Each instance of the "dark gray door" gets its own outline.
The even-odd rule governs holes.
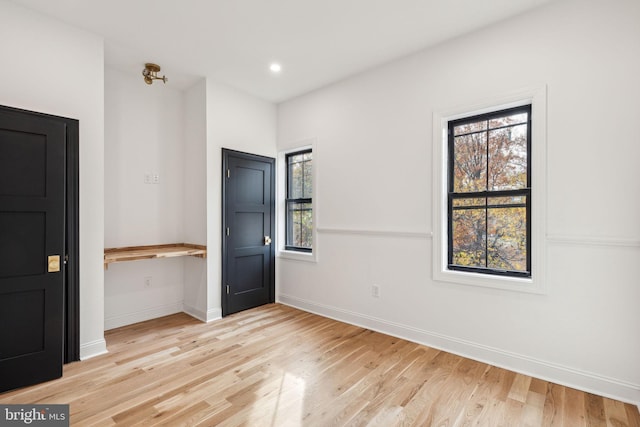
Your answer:
[[[62,373],[63,356],[64,270],[65,242],[65,165],[66,124],[29,112],[3,111],[0,115],[0,392],[60,377]]]
[[[275,213],[275,159],[223,149],[223,253],[222,265],[223,291],[222,300],[223,316],[275,301],[275,253],[274,249]]]

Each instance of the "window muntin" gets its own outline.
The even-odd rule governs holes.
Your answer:
[[[285,158],[286,166],[286,216],[285,249],[304,252],[311,252],[313,247],[313,215],[312,200],[313,186],[312,171],[313,165],[311,149],[286,154]]]
[[[517,277],[531,277],[531,121],[531,104],[448,122],[448,269]]]

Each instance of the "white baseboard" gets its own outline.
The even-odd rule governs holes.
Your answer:
[[[182,300],[174,303],[138,311],[109,317],[105,317],[105,330],[108,330],[156,318],[182,312],[183,310]]]
[[[88,343],[80,344],[80,361],[86,360],[99,355],[106,354],[108,351],[106,345],[106,341],[104,339],[96,340]]]
[[[185,304],[183,307],[183,311],[187,314],[199,320],[207,323],[212,321],[222,319],[222,313],[221,308],[217,308],[211,309],[206,312],[202,310],[195,308]]]
[[[207,323],[212,321],[219,320],[222,318],[222,309],[220,308],[214,308],[216,309],[211,309],[207,311],[207,315],[206,320]]]
[[[640,406],[640,385],[635,384],[575,369],[568,367],[464,340],[459,339],[361,314],[321,304],[291,296],[279,294],[278,302],[306,311],[407,340],[462,356],[471,359],[576,389],[629,403]]]

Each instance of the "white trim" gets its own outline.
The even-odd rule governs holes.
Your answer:
[[[298,298],[293,296],[280,294],[277,298],[279,302],[302,310],[386,334],[451,353],[544,380],[640,406],[640,384],[635,384],[630,382],[572,368],[520,354],[444,335],[350,311]]]
[[[353,235],[357,235],[377,237],[406,238],[430,239],[434,236],[432,232],[405,231],[391,230],[378,230],[360,229],[338,228],[332,228],[318,227],[317,229],[318,233],[323,234]]]
[[[86,343],[80,344],[80,360],[82,361],[101,355],[108,353],[105,338],[93,341]]]
[[[297,142],[295,147],[282,150],[278,152],[277,162],[276,197],[276,230],[277,240],[276,257],[279,258],[299,261],[314,262],[318,261],[319,244],[317,236],[318,202],[318,159],[317,138],[308,138]],[[285,220],[286,208],[285,204],[286,192],[286,165],[285,158],[286,154],[299,151],[305,150],[311,148],[313,161],[312,176],[312,218],[313,226],[312,235],[313,247],[310,253],[285,250]]]
[[[629,239],[605,236],[601,237],[574,235],[576,236],[564,235],[548,235],[547,240],[549,243],[576,246],[593,246],[616,247],[624,247],[640,249],[640,240]]]
[[[195,318],[203,322],[208,323],[222,318],[222,312],[221,308],[209,309],[206,313],[203,311],[185,304],[182,311],[190,316]]]
[[[153,319],[173,314],[179,313],[183,311],[183,301],[178,301],[173,303],[154,307],[134,312],[117,315],[105,318],[105,330],[108,330]]]
[[[213,321],[222,319],[222,309],[220,308],[216,308],[212,309],[207,310],[206,321],[208,323]]]
[[[317,263],[317,255],[316,257],[312,251],[311,253],[305,252],[301,252],[282,249],[277,252],[276,258],[298,261],[308,262]]]
[[[455,284],[479,286],[531,293],[545,294],[546,232],[546,131],[546,85],[526,88],[502,96],[490,98],[480,102],[447,110],[433,112],[433,235],[433,280]],[[532,185],[532,244],[531,248],[532,266],[531,278],[520,278],[497,276],[448,270],[446,265],[447,261],[447,216],[446,212],[447,158],[447,136],[448,122],[456,119],[519,106],[532,104],[532,139],[531,143]]]

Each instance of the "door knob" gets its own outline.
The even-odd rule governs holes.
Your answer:
[[[59,272],[60,270],[60,256],[58,255],[50,255],[52,256],[48,256],[48,272]]]
[[[272,242],[272,238],[271,240],[270,236],[265,236],[264,239],[264,245],[266,246],[271,244]]]

